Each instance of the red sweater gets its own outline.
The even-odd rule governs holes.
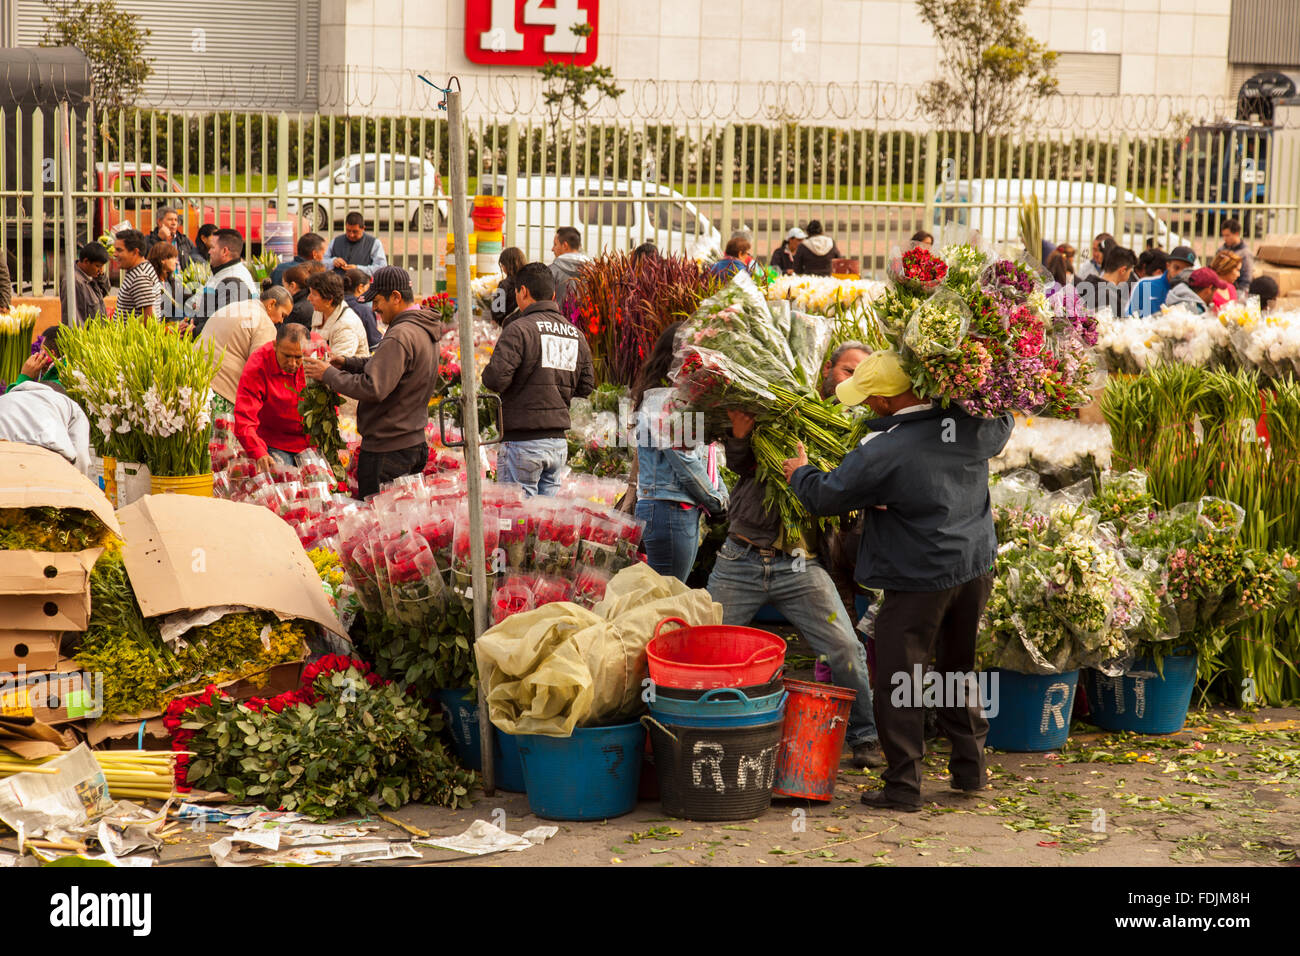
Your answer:
[[[239,379],[235,407],[235,432],[246,453],[255,460],[268,454],[268,446],[294,454],[304,451],[309,445],[298,409],[298,401],[305,384],[305,376],[301,367],[293,374],[284,372],[280,367],[272,340],[253,351]]]

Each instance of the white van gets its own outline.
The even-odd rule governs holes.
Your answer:
[[[681,193],[654,183],[592,179],[584,177],[535,176],[518,178],[515,189],[516,207],[509,240],[522,250],[530,261],[550,261],[554,231],[563,226],[574,226],[582,236],[582,252],[594,256],[606,251],[628,251],[645,242],[653,242],[662,253],[688,253],[701,244],[721,248],[722,239],[718,231]],[[484,176],[479,183],[479,192],[490,195],[506,195],[506,176]]]
[[[971,227],[993,245],[1019,241],[1020,200],[1037,195],[1042,222],[1044,239],[1055,244],[1070,242],[1086,257],[1093,238],[1100,233],[1110,233],[1124,247],[1141,253],[1148,238],[1153,238],[1167,251],[1183,243],[1144,201],[1125,191],[1124,223],[1116,224],[1116,187],[1084,182],[1055,180],[986,180],[945,182],[935,195],[936,208],[933,223],[937,230],[950,231],[957,227]]]

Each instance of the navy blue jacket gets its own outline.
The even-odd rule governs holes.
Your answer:
[[[813,515],[832,516],[860,510],[866,515],[854,578],[867,588],[919,592],[946,590],[990,572],[995,562],[996,540],[988,490],[988,459],[1002,452],[1015,424],[1010,413],[994,419],[973,418],[956,407],[934,409],[910,412],[868,422],[874,434],[852,451],[835,471],[824,473],[811,466],[801,467],[792,477],[792,490]]]

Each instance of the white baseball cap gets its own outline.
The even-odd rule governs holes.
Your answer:
[[[797,226],[795,226],[786,234],[786,239],[798,239],[802,240],[807,238],[807,234],[804,230]]]

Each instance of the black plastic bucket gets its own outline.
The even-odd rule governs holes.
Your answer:
[[[642,720],[649,730],[653,747],[663,809],[670,816],[697,821],[728,821],[749,819],[764,813],[770,806],[784,723],[782,717],[761,725],[709,728],[681,726],[646,717]]]

